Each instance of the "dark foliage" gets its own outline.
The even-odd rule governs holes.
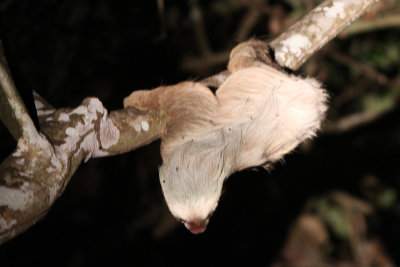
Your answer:
[[[175,223],[167,211],[158,181],[157,169],[161,162],[158,142],[127,154],[108,158],[91,160],[77,171],[67,189],[43,220],[23,234],[0,247],[0,265],[5,266],[223,266],[266,266],[278,258],[295,218],[299,216],[311,197],[319,197],[336,189],[364,199],[376,209],[368,219],[369,235],[380,238],[386,250],[395,262],[400,263],[398,244],[400,240],[400,202],[397,197],[400,186],[400,107],[395,104],[391,111],[364,126],[338,134],[326,133],[289,156],[270,173],[263,170],[247,170],[232,176],[226,183],[221,202],[205,233],[198,236],[192,235],[182,226]],[[196,76],[183,70],[182,62],[200,54],[190,17],[190,1],[165,1],[166,6],[160,17],[157,1],[56,0],[5,0],[0,3],[2,36],[19,90],[33,88],[55,107],[76,106],[87,96],[97,96],[109,110],[122,108],[122,99],[135,89],[153,88],[163,84],[171,84],[187,79],[198,79],[224,68],[223,64],[216,64],[196,72]],[[390,91],[397,86],[383,85],[329,56],[329,52],[321,51],[304,68],[304,72],[316,75],[325,83],[332,96],[332,107],[328,119],[332,121],[389,98],[397,104],[399,95]],[[328,48],[346,54],[382,72],[391,80],[395,80],[400,68],[398,47],[398,59],[393,59],[394,43],[398,45],[400,37],[394,30],[385,30],[333,42]],[[231,48],[235,43],[231,35],[247,7],[227,1],[203,1],[201,5],[211,49],[217,51]],[[4,127],[0,124],[0,154],[2,160],[15,148],[15,142]],[[259,20],[251,33],[269,37],[268,14]],[[353,90],[356,96],[341,104],[334,101],[347,90]],[[281,6],[284,13],[292,11],[289,3]],[[372,185],[365,182],[369,176],[375,177]],[[270,1],[271,6],[277,7],[281,1]]]

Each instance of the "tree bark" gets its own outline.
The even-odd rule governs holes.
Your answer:
[[[156,110],[142,111],[132,108],[114,111],[109,114],[97,98],[86,98],[76,109],[66,108],[55,109],[35,93],[35,101],[42,133],[38,132],[34,126],[11,78],[3,52],[0,49],[0,118],[18,142],[16,150],[0,164],[0,244],[12,238],[37,222],[49,209],[56,199],[60,196],[79,165],[93,157],[103,157],[130,151],[158,139],[164,132],[169,119],[163,112]],[[342,0],[327,0],[313,10],[276,39],[269,44],[274,51],[276,60],[280,66],[295,70],[308,58],[374,4],[375,0],[352,1]],[[203,80],[206,85],[218,87],[230,74],[226,71]]]

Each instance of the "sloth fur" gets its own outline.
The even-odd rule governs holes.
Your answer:
[[[232,50],[228,67],[231,74],[219,87],[214,94],[206,85],[200,82],[182,82],[172,86],[164,86],[151,90],[135,91],[123,101],[125,107],[131,106],[143,110],[155,109],[164,111],[168,117],[167,129],[162,135],[161,152],[163,163],[159,170],[161,184],[168,207],[174,216],[184,223],[186,227],[194,233],[199,233],[204,231],[211,215],[216,208],[225,179],[235,172],[243,169],[262,165],[267,168],[291,151],[300,143],[316,134],[319,129],[327,108],[327,94],[321,87],[320,83],[313,79],[289,75],[266,64],[268,51],[267,46],[261,41],[251,40],[237,46]]]

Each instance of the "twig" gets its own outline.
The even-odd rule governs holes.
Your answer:
[[[304,62],[325,44],[339,33],[352,22],[373,6],[378,1],[372,0],[363,0],[359,2],[339,0],[325,0],[322,4],[315,8],[308,14],[275,39],[269,44],[275,53],[275,58],[278,64],[282,67],[286,67],[293,70],[297,70]],[[198,59],[194,59],[186,60],[183,64],[183,69],[195,71],[197,67],[203,69],[221,62],[224,58],[213,59],[214,55],[207,57],[202,57]],[[222,55],[228,51],[222,51],[217,54]],[[200,61],[208,63],[199,63]]]
[[[225,63],[229,60],[230,49],[217,52],[213,52],[210,47],[207,36],[204,29],[204,23],[201,10],[196,1],[193,1],[191,17],[195,27],[194,27],[196,39],[200,49],[200,56],[196,57],[187,57],[182,63],[182,69],[189,72],[202,73],[211,67]],[[234,40],[237,42],[241,42],[248,38],[249,33],[262,15],[262,12],[258,9],[254,7],[250,7],[244,16],[234,36]]]
[[[92,157],[107,156],[125,152],[147,144],[164,134],[168,118],[161,111],[155,110],[141,111],[134,109],[115,110],[109,114],[97,98],[87,98],[76,109],[55,109],[50,106],[37,95],[35,102],[42,130],[47,137],[37,132],[17,92],[7,68],[3,57],[0,62],[0,114],[2,119],[18,141],[17,149],[0,164],[0,243],[5,242],[32,225],[43,216],[62,192],[81,162]],[[297,68],[314,52],[373,4],[375,0],[361,1],[327,0],[308,15],[271,43],[278,61],[283,66]],[[200,13],[200,23],[197,28],[201,50],[206,55],[210,51],[201,21]],[[209,78],[203,83],[220,85],[229,76],[229,71]],[[338,123],[340,129],[348,128],[349,122]],[[198,15],[196,9],[197,2],[194,0],[194,18]],[[364,121],[372,116],[364,116]]]
[[[367,87],[370,81],[369,81],[363,78],[365,77],[360,77],[360,78],[356,80],[353,84],[350,85],[345,87],[344,90],[334,97],[331,101],[330,106],[332,107],[330,111],[338,109],[346,103],[356,98],[361,96],[367,89]]]
[[[200,52],[202,55],[207,57],[211,55],[212,51],[210,47],[204,24],[203,15],[201,8],[198,4],[198,0],[192,0],[191,3],[191,9],[190,16],[194,26],[195,35]]]
[[[354,23],[347,29],[340,34],[339,37],[344,38],[348,37],[352,35],[361,34],[366,32],[384,29],[391,28],[399,28],[400,26],[400,14],[390,14],[379,17],[373,20],[362,19]]]
[[[364,76],[369,79],[374,80],[380,84],[383,85],[387,85],[388,83],[388,78],[384,74],[365,64],[357,61],[350,57],[344,54],[339,52],[332,49],[327,53],[328,56],[334,60],[346,65],[357,70]]]
[[[239,25],[235,34],[234,40],[238,42],[241,42],[246,40],[249,36],[249,34],[259,20],[260,18],[263,14],[259,9],[252,7],[247,10],[244,16],[241,21],[240,25]]]
[[[161,31],[158,37],[155,38],[154,42],[158,42],[166,38],[167,34],[167,29],[165,19],[165,4],[164,0],[157,0],[158,15],[160,23],[160,31]]]
[[[349,131],[353,129],[367,124],[381,117],[394,109],[394,105],[389,105],[377,111],[371,111],[369,110],[350,115],[339,120],[335,122],[328,122],[324,124],[322,128],[324,133],[333,133],[338,134]]]
[[[224,51],[216,52],[211,55],[206,56],[194,57],[187,57],[182,63],[182,69],[189,72],[200,73],[204,72],[203,71],[208,69],[213,66],[221,65],[227,62],[229,58],[230,50],[226,50]]]

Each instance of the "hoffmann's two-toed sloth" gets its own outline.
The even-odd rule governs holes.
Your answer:
[[[327,94],[316,80],[289,75],[266,64],[268,51],[267,45],[260,41],[251,40],[235,47],[231,52],[228,70],[232,73],[219,87],[215,94],[202,82],[184,82],[171,86],[159,87],[155,89],[136,91],[124,99],[124,107],[132,106],[142,110],[156,109],[164,111],[168,117],[167,129],[162,135],[161,152],[163,163],[159,170],[160,180],[167,205],[174,216],[179,220],[193,233],[200,233],[205,230],[210,217],[216,208],[225,179],[235,172],[251,167],[262,165],[267,168],[280,159],[307,138],[313,137],[320,126],[326,110]]]

